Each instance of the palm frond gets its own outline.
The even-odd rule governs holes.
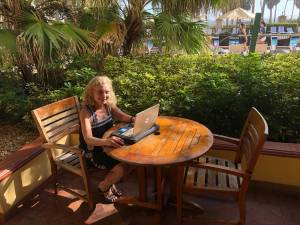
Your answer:
[[[25,13],[24,17],[22,18],[27,19],[25,31],[22,34],[27,42],[28,43],[36,43],[36,47],[41,51],[39,55],[43,57],[43,58],[52,59],[53,54],[57,52],[62,49],[62,48],[66,43],[63,33],[61,32],[53,26],[50,25],[41,19],[34,13]]]
[[[23,12],[21,23],[25,24],[24,25],[24,31],[17,38],[17,42],[18,50],[20,57],[29,62],[35,64],[38,71],[40,75],[44,74],[45,64],[52,60],[55,57],[59,55],[61,50],[66,46],[66,42],[62,32],[57,29],[51,25],[48,24],[40,18],[34,13]]]
[[[187,12],[196,13],[201,12],[199,11],[203,9],[206,10],[210,9],[217,8],[222,4],[225,4],[231,1],[229,0],[153,0],[152,3],[154,7],[161,7],[162,12],[167,12],[173,15],[185,13]]]
[[[100,53],[104,55],[115,52],[122,44],[124,39],[126,29],[123,23],[111,22],[106,22],[104,21],[98,24],[97,25],[96,32],[98,39],[93,51],[94,54]]]
[[[79,28],[70,23],[55,23],[54,22],[53,27],[60,31],[63,35],[64,39],[67,43],[69,52],[78,54],[82,52],[87,52],[89,48],[95,44],[92,39],[89,32],[85,30]]]
[[[175,48],[180,49],[184,49],[188,53],[197,53],[201,51],[204,46],[206,42],[206,37],[203,29],[205,25],[200,22],[193,22],[190,17],[186,15],[182,15],[172,16],[167,13],[159,13],[155,18],[155,26],[153,32],[157,39],[159,39],[161,43],[165,45],[167,49]]]

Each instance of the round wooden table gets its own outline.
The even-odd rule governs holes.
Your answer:
[[[177,203],[177,215],[180,219],[180,207],[182,207],[182,201],[178,201],[182,198],[182,186],[185,163],[203,155],[210,149],[213,143],[213,135],[209,129],[200,123],[187,119],[175,117],[160,116],[156,122],[160,127],[160,134],[158,135],[152,134],[132,145],[123,146],[115,149],[105,148],[106,153],[112,157],[122,162],[137,166],[138,170],[139,188],[139,199],[131,198],[133,197],[121,199],[119,202],[136,204],[144,207],[162,210],[163,189],[164,190],[163,184],[164,184],[161,168],[165,166],[171,166],[173,179],[171,187]],[[150,204],[147,200],[147,188],[146,167],[150,166],[154,166],[156,169],[156,195],[157,195],[155,204]],[[122,124],[113,127],[104,134],[104,138],[109,137],[113,131],[121,127]]]
[[[131,164],[138,165],[152,165],[156,166],[161,165],[168,165],[186,162],[202,155],[209,150],[213,143],[213,136],[210,130],[200,123],[183,118],[162,116],[157,119],[157,123],[160,127],[160,135],[151,134],[135,144],[114,149],[106,148],[106,153],[117,160]],[[104,134],[104,138],[110,136],[111,132],[119,128],[121,125],[112,128]]]

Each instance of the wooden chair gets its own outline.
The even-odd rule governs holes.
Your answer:
[[[55,192],[57,195],[57,186],[77,197],[87,202],[92,210],[94,206],[90,189],[89,180],[87,174],[85,158],[82,155],[82,150],[76,146],[72,145],[70,139],[71,134],[78,133],[80,126],[79,112],[80,108],[77,97],[73,96],[48,105],[43,106],[32,111],[32,114],[40,134],[46,143],[42,145],[47,150],[51,166]],[[85,189],[85,193],[81,194],[77,192],[57,183],[57,170],[58,168],[66,170],[74,174],[82,177]],[[61,140],[63,140],[64,144],[60,144]]]
[[[215,135],[215,138],[219,138],[228,141],[237,145],[238,149],[234,161],[227,160],[208,156],[198,159],[190,163],[188,167],[186,167],[183,186],[183,192],[186,193],[213,196],[232,197],[239,201],[239,211],[240,217],[238,222],[230,223],[231,224],[238,224],[245,225],[246,215],[246,194],[252,174],[260,152],[268,134],[268,127],[266,121],[262,116],[255,108],[251,108],[241,134],[240,139],[231,138],[225,136]],[[245,160],[245,169],[241,166],[242,159]],[[218,221],[218,223],[227,223],[223,221]]]

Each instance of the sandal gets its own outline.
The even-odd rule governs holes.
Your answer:
[[[109,190],[103,191],[98,187],[99,188],[97,188],[100,193],[103,194],[105,201],[109,203],[113,203],[117,201],[118,200],[118,196],[117,196],[114,194],[112,186],[109,188],[107,189]]]
[[[115,185],[116,184],[114,184],[110,187],[113,194],[119,197],[123,195],[123,193],[118,189],[117,188]]]

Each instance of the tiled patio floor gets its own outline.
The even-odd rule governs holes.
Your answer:
[[[93,191],[97,204],[95,210],[91,211],[86,204],[79,200],[74,199],[72,196],[63,191],[59,191],[58,196],[54,195],[51,184],[47,185],[46,188],[33,198],[17,209],[6,223],[8,225],[75,225],[84,224],[107,225],[151,225],[158,224],[159,216],[154,210],[138,208],[138,207],[122,205],[104,204],[102,197],[97,192],[95,188],[98,179],[100,181],[103,174],[94,172]],[[290,195],[285,193],[252,187],[248,193],[247,204],[247,225],[300,225],[300,199],[298,195]],[[184,215],[193,217],[200,216],[199,221],[203,218],[210,217],[218,218],[227,217],[231,219],[236,217],[237,213],[236,205],[227,203],[229,201],[221,201],[222,204],[215,204],[219,201],[204,198],[196,200],[205,208],[205,212],[201,215],[196,212],[188,212],[184,211]],[[118,185],[124,192],[132,194],[137,193],[136,177],[133,173]],[[162,215],[161,225],[166,225],[176,224],[176,212],[174,207],[168,205]],[[75,189],[80,187],[81,183],[71,175],[67,174],[60,174],[60,180],[64,180]],[[193,225],[191,222],[187,224]]]

